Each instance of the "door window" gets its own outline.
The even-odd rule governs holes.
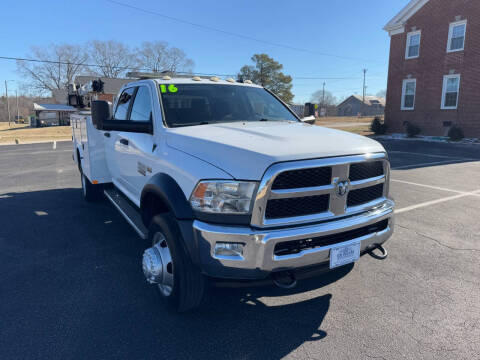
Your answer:
[[[152,105],[150,93],[149,89],[145,86],[140,86],[137,91],[132,108],[130,116],[130,120],[133,121],[143,122],[147,122],[151,121],[152,117]]]
[[[120,96],[118,100],[114,116],[115,121],[116,120],[127,120],[129,108],[131,103],[133,93],[135,88],[129,88],[125,90],[124,90]]]

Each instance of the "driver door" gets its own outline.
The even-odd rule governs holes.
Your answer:
[[[114,185],[125,194],[131,196],[126,180],[122,175],[121,169],[122,167],[122,160],[128,148],[126,145],[121,131],[113,129],[115,130],[104,131],[105,141],[105,154],[107,166]],[[136,87],[131,87],[124,90],[121,94],[117,102],[114,112],[113,119],[117,121],[128,121],[128,117]]]
[[[116,154],[120,157],[117,161],[119,169],[119,175],[122,182],[132,196],[131,200],[139,203],[142,190],[148,180],[152,175],[152,167],[155,161],[153,154],[154,144],[153,134],[137,131],[119,132],[120,142],[123,142],[122,146],[117,149]],[[145,84],[137,87],[134,93],[131,108],[128,115],[128,120],[135,129],[135,124],[142,125],[150,123],[153,130],[153,97],[150,88]]]

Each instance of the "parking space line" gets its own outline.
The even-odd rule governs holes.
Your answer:
[[[450,160],[435,162],[423,163],[419,164],[415,164],[400,166],[391,168],[391,170],[409,169],[411,168],[431,166],[445,164],[453,164],[458,163],[458,162],[463,159],[460,159],[456,160]]]
[[[466,193],[458,194],[453,196],[445,197],[440,199],[429,201],[422,203],[395,210],[395,214],[400,214],[406,212],[433,205],[453,200],[460,198],[471,196],[480,196],[480,190],[477,191],[468,193]]]
[[[429,157],[440,158],[457,160],[466,161],[480,161],[480,159],[467,158],[463,158],[455,157],[444,155],[439,155],[420,153],[413,152],[399,151],[388,151],[388,153],[408,154],[412,155],[416,155]]]
[[[395,179],[391,179],[392,182],[396,182],[405,184],[423,187],[429,188],[442,191],[451,192],[461,194],[471,194],[471,192],[468,192],[456,190],[445,188],[435,186],[407,181]]]
[[[55,149],[47,150],[43,150],[33,151],[29,152],[24,149],[19,149],[17,150],[11,151],[0,154],[0,155],[4,155],[6,156],[14,154],[17,155],[23,155],[27,156],[34,155],[47,154],[51,154],[67,152],[72,152],[72,149],[62,150]]]

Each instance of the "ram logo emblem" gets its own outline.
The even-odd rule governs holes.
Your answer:
[[[341,197],[342,197],[346,195],[349,189],[349,185],[348,181],[342,181],[344,182],[339,182],[336,187],[336,194]]]

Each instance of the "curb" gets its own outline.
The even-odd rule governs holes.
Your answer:
[[[431,136],[417,136],[413,138],[409,138],[404,134],[393,134],[391,135],[382,135],[372,136],[373,139],[380,140],[393,140],[412,141],[416,141],[429,142],[449,144],[460,145],[480,145],[480,140],[475,138],[467,138],[460,141],[450,141],[447,137]]]

